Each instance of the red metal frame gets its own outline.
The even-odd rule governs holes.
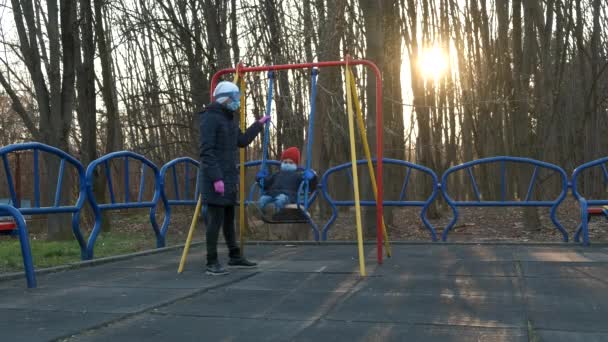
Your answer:
[[[357,65],[362,65],[370,68],[374,71],[376,78],[376,130],[377,148],[376,152],[377,164],[376,170],[377,194],[377,249],[377,260],[380,265],[383,257],[382,246],[383,241],[382,228],[383,206],[382,200],[383,198],[383,164],[382,160],[383,156],[383,136],[382,95],[382,79],[380,70],[373,62],[366,60],[355,60],[351,59],[347,56],[345,61],[330,61],[311,63],[288,64],[278,65],[249,67],[245,67],[240,64],[235,68],[229,68],[220,70],[213,75],[211,82],[211,101],[213,101],[213,90],[218,82],[219,78],[223,75],[237,72],[241,75],[248,73],[270,71],[315,68]]]
[[[20,158],[21,152],[15,152],[16,162],[15,178],[16,194],[16,203],[12,204],[17,208],[21,208],[21,163]]]

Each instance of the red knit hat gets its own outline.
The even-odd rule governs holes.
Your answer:
[[[299,165],[300,161],[300,152],[298,148],[296,147],[290,147],[286,149],[285,149],[282,154],[281,156],[281,160],[290,159],[297,165]]]

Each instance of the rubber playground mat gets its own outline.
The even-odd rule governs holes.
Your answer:
[[[0,341],[140,341],[455,341],[608,341],[608,331],[608,247],[597,245],[585,248],[570,244],[534,245],[502,244],[393,244],[393,256],[378,267],[375,260],[376,251],[372,245],[365,245],[368,277],[360,277],[356,244],[297,245],[271,244],[246,245],[246,255],[261,264],[256,270],[232,270],[228,276],[208,276],[203,273],[204,248],[199,245],[192,248],[184,274],[176,273],[181,253],[179,249],[92,266],[38,275],[38,288],[27,290],[23,278],[0,281]]]

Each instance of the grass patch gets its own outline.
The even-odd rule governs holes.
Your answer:
[[[35,268],[42,268],[63,265],[69,263],[80,261],[80,248],[75,240],[65,241],[56,241],[30,240]],[[95,247],[95,258],[98,258],[135,252],[155,248],[155,238],[149,235],[137,234],[122,232],[109,232],[98,237]],[[21,253],[20,244],[18,238],[2,237],[0,240],[0,273],[19,271],[23,271],[23,263]]]

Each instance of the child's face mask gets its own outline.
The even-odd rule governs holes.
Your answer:
[[[292,163],[286,162],[282,162],[281,165],[281,171],[296,171],[298,166]]]

